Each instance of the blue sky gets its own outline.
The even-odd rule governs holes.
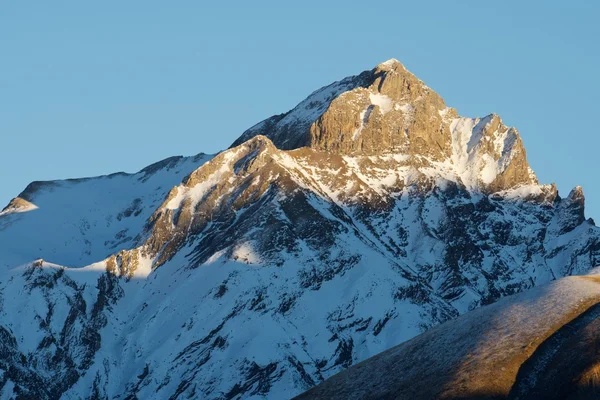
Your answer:
[[[228,146],[245,129],[268,116],[287,111],[312,91],[335,80],[369,69],[389,58],[396,57],[464,116],[482,116],[495,112],[522,133],[530,163],[543,183],[556,182],[562,196],[576,185],[582,185],[587,199],[587,215],[600,220],[600,183],[596,177],[595,157],[600,147],[598,116],[600,109],[600,78],[599,25],[600,5],[595,1],[469,1],[389,1],[367,2],[310,0],[299,2],[263,1],[198,2],[118,1],[87,2],[58,0],[50,2],[0,1],[0,208],[32,181],[95,175],[121,171],[133,172],[153,162],[172,155],[215,152]]]

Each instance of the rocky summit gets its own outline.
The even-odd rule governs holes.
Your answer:
[[[289,112],[266,119],[243,133],[230,148],[217,154],[167,158],[134,174],[120,173],[94,178],[32,183],[0,213],[0,385],[4,398],[71,399],[189,399],[292,398],[349,367],[481,306],[568,275],[584,274],[600,261],[600,230],[584,214],[584,194],[579,186],[562,198],[554,185],[540,184],[528,163],[520,133],[493,114],[480,118],[462,117],[398,61],[392,60],[318,90]]]

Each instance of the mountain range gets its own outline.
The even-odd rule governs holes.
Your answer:
[[[353,375],[364,362],[337,376],[340,371],[389,349],[392,354],[439,334],[445,341],[462,320],[500,332],[491,321],[491,313],[530,293],[543,293],[548,283],[566,276],[587,274],[600,261],[600,229],[584,215],[584,194],[579,186],[562,198],[554,185],[540,184],[528,163],[521,135],[494,113],[481,118],[463,117],[394,58],[371,69],[315,91],[288,113],[273,116],[248,129],[227,149],[217,154],[167,158],[133,174],[119,173],[100,177],[31,183],[0,212],[0,383],[2,398],[71,399],[192,399],[291,398],[326,381],[304,397],[328,389],[328,377],[348,376],[364,383],[363,375]],[[596,285],[583,277],[557,281]],[[436,341],[427,347],[437,353]]]

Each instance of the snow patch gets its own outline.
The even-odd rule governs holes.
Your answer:
[[[403,112],[405,114],[410,114],[414,112],[414,106],[409,103],[407,103],[402,105],[398,104],[395,104],[394,109],[398,111],[398,110]]]
[[[393,109],[393,100],[389,97],[385,95],[377,93],[370,93],[370,98],[371,104],[379,107],[381,114],[385,114]]]
[[[367,122],[368,118],[368,114],[371,114],[367,111],[370,110],[367,108],[361,112],[359,116],[360,120],[360,125],[353,133],[353,140],[357,140],[359,136]]]
[[[509,200],[514,200],[525,199],[541,195],[543,186],[535,184],[537,185],[521,185],[515,188],[504,191],[497,193],[503,198]]]
[[[250,242],[245,242],[235,247],[232,254],[232,258],[237,261],[242,262],[249,264],[258,264],[261,262],[260,257],[254,248],[253,244]]]
[[[379,66],[388,67],[392,67],[397,64],[399,64],[399,62],[397,59],[393,58],[390,59],[379,64]]]

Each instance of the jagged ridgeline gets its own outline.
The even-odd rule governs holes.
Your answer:
[[[403,342],[432,327],[485,304],[563,276],[584,273],[596,264],[600,255],[600,230],[584,216],[584,197],[580,187],[561,199],[554,185],[540,185],[528,163],[520,134],[493,114],[483,118],[464,118],[394,59],[316,91],[290,112],[272,117],[250,128],[228,149],[216,155],[170,158],[132,174],[119,174],[87,179],[32,183],[0,213],[0,383],[4,395],[46,399],[115,398],[289,398],[308,389],[345,368]]]

